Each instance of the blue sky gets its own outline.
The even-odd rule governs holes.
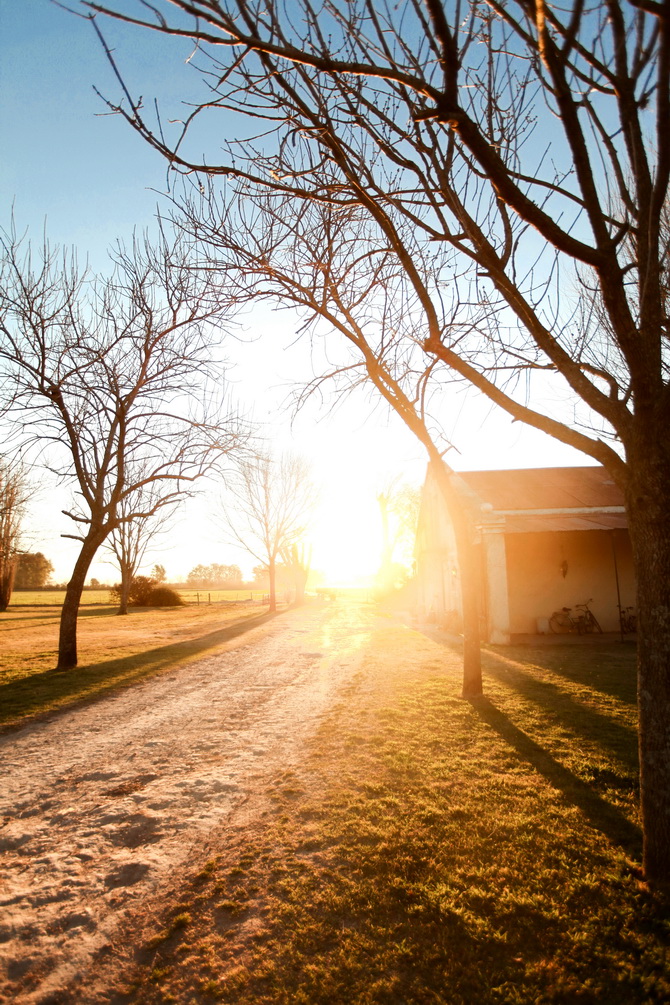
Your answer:
[[[134,228],[149,228],[166,182],[165,163],[118,117],[107,115],[92,85],[114,98],[119,91],[91,25],[45,0],[0,0],[0,223],[7,227],[13,202],[17,225],[39,239],[45,224],[52,243],[77,246],[80,261],[88,258],[95,269],[105,269],[106,249],[116,238],[129,238]],[[272,337],[236,349],[237,367],[230,373],[236,394],[284,449],[290,446],[312,459],[324,500],[318,532],[324,554],[342,556],[367,554],[373,564],[376,489],[395,474],[419,484],[425,466],[422,450],[398,420],[359,397],[331,412],[328,407],[307,409],[290,430],[290,415],[280,409],[291,379],[310,376],[309,347],[294,343],[294,323],[285,313],[271,319]],[[490,408],[466,406],[457,440],[462,453],[449,458],[454,467],[463,469],[585,463],[580,455],[499,415],[490,420]],[[187,43],[162,39],[113,23],[104,28],[135,94],[161,95],[169,105],[198,89],[196,73],[184,63],[190,51]],[[57,564],[57,579],[69,578],[74,547],[58,537],[68,529],[52,503],[37,499],[33,510],[31,547],[42,550]],[[206,530],[198,540],[170,555],[149,556],[149,564],[158,559],[167,566],[169,576],[185,575],[195,563],[244,561],[222,542],[212,550],[215,531]],[[269,328],[267,315],[246,320],[250,336]],[[109,565],[91,571],[99,579],[114,578]],[[214,503],[202,501],[203,524]]]
[[[0,0],[0,133],[4,152],[0,159],[0,190],[2,194],[2,221],[6,222],[8,205],[14,197],[17,222],[39,232],[46,218],[52,240],[87,250],[95,267],[104,265],[106,248],[115,238],[150,223],[158,197],[150,189],[165,187],[165,166],[160,157],[148,148],[119,118],[105,114],[104,106],[93,90],[94,83],[103,93],[115,95],[118,89],[91,25],[45,0]],[[143,46],[137,33],[112,25],[111,37],[123,52],[124,63],[133,78],[133,66],[141,59],[146,82],[164,88],[166,78],[175,83],[180,74],[150,59],[151,47]],[[184,66],[184,79],[192,77]]]

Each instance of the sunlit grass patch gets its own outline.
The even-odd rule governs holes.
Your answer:
[[[222,590],[224,589],[198,590],[178,584],[173,586],[185,603],[204,606],[215,604],[254,601],[261,602],[267,595],[267,591],[250,589]],[[65,597],[65,590],[49,588],[40,590],[15,590],[10,601],[10,611],[19,607],[61,607]],[[94,588],[85,587],[81,603],[87,606],[96,605],[110,605],[110,587]]]
[[[127,616],[119,617],[114,607],[81,608],[78,627],[79,667],[65,673],[55,672],[60,612],[56,609],[11,608],[0,617],[0,728],[16,725],[32,717],[61,708],[81,700],[94,698],[112,689],[129,685],[154,674],[178,667],[202,655],[210,654],[225,646],[236,635],[267,619],[267,615],[251,604],[225,607],[208,606],[168,609],[132,609]]]
[[[668,903],[648,892],[640,880],[634,704],[630,703],[633,652],[592,646],[590,654],[508,650],[487,655],[486,697],[468,702],[461,700],[459,656],[415,633],[388,626],[377,638],[357,684],[322,726],[297,777],[278,776],[271,791],[297,790],[281,802],[218,871],[194,914],[189,938],[208,942],[206,966],[195,953],[168,977],[161,990],[181,1001],[217,1000],[242,1005],[363,1003],[598,1002],[661,1002],[670,998]],[[136,1000],[161,1001],[145,979]],[[153,963],[170,962],[172,949],[165,945]]]
[[[14,590],[11,597],[9,610],[13,611],[20,608],[61,607],[65,598],[65,589],[45,588],[47,589],[21,590]],[[110,605],[110,588],[104,587],[99,589],[85,588],[82,598],[82,603],[87,606],[96,605]]]

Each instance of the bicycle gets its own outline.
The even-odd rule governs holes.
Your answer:
[[[622,634],[634,634],[637,629],[637,622],[635,608],[631,606],[624,608],[620,608],[620,623]]]
[[[580,611],[583,625],[582,631],[588,633],[604,633],[594,614],[590,609],[588,605],[593,602],[592,598],[582,604],[577,604],[576,607]]]
[[[572,615],[572,608],[565,607],[553,613],[549,620],[549,625],[552,632],[557,634],[573,632],[581,634],[598,632],[602,634],[602,629],[588,605],[594,601],[590,599],[581,604],[575,605],[575,610],[579,613]]]

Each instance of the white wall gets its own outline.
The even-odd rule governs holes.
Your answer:
[[[579,532],[552,532],[506,535],[507,571],[509,588],[510,628],[511,633],[535,633],[538,618],[549,618],[554,611],[564,606],[571,607],[593,598],[591,608],[604,631],[618,631],[619,625],[611,531],[583,531]],[[627,531],[614,531],[622,607],[636,604],[631,550]],[[561,572],[564,561],[568,564],[565,578]]]

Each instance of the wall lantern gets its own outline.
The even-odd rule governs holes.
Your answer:
[[[565,579],[567,575],[568,569],[568,564],[567,560],[563,560],[561,564],[560,565],[560,570],[563,578]]]

